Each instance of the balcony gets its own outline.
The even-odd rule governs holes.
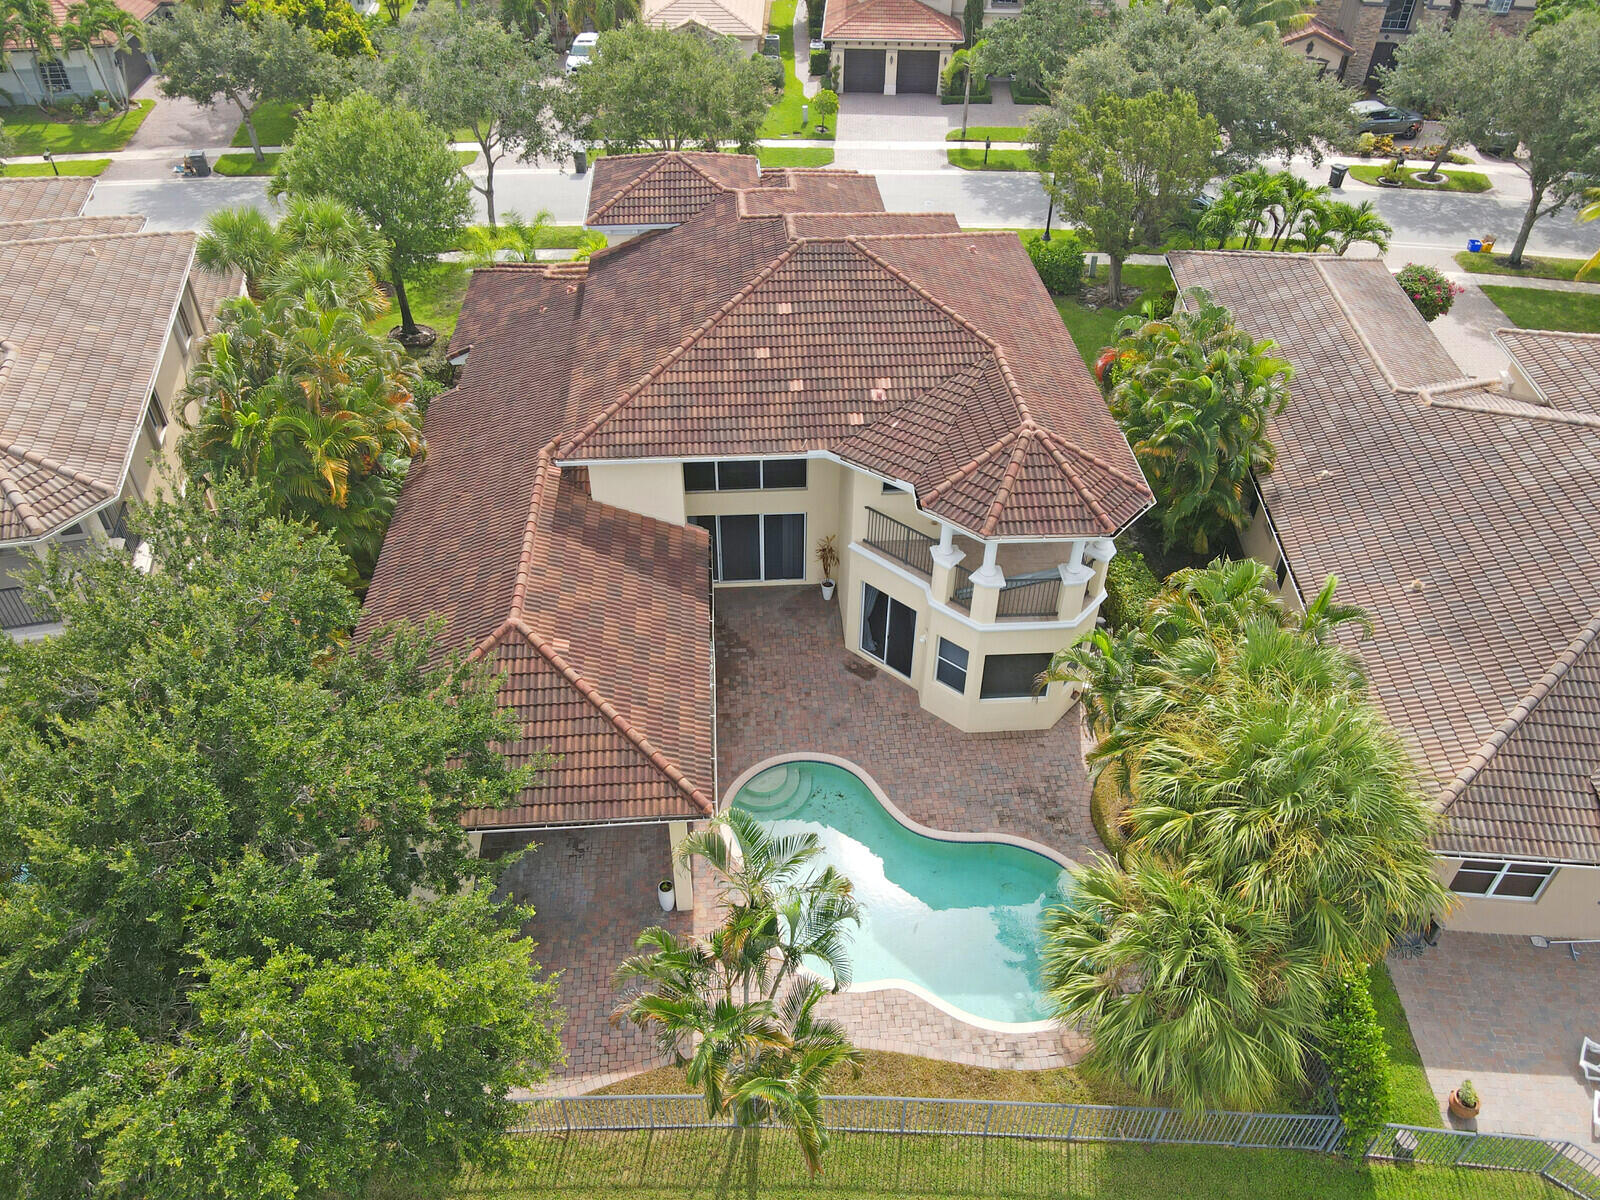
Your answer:
[[[60,619],[53,610],[36,608],[26,600],[23,588],[16,586],[0,587],[0,628],[7,633],[18,632],[56,624]]]
[[[862,543],[931,580],[933,570],[932,552],[937,543],[936,539],[869,507],[865,532],[861,539]]]
[[[1058,570],[1053,568],[1032,575],[1007,578],[997,600],[996,619],[1035,620],[1056,620],[1060,609],[1062,580]],[[970,571],[958,566],[953,571],[954,588],[949,602],[951,607],[969,614],[973,589]]]

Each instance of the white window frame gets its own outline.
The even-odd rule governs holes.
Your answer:
[[[186,354],[193,340],[193,328],[181,302],[175,312],[175,322],[180,348]]]
[[[1468,897],[1530,903],[1538,901],[1552,880],[1559,872],[1559,868],[1552,864],[1533,863],[1524,861],[1484,858],[1480,859],[1462,859],[1455,874],[1471,869],[1480,874],[1488,874],[1489,866],[1471,868],[1468,863],[1498,864],[1498,868],[1486,889],[1481,892],[1456,892],[1455,894]],[[1499,894],[1497,890],[1505,879],[1513,875],[1523,878],[1530,878],[1533,873],[1525,868],[1547,871],[1533,896]],[[1514,868],[1524,868],[1520,872]]]
[[[152,389],[144,415],[144,423],[157,449],[163,446],[166,432],[170,424],[164,405],[156,391]]]
[[[1495,15],[1505,15],[1509,13],[1513,6],[1514,0],[1487,0],[1487,9],[1490,14]]]
[[[46,59],[36,56],[36,69],[43,87],[56,94],[69,94],[74,91],[65,63],[58,59]],[[59,79],[59,86],[55,81]]]
[[[970,681],[970,662],[972,654],[971,650],[940,635],[937,642],[934,676],[940,684],[961,695],[965,695],[966,686]],[[963,686],[959,689],[939,676],[939,667],[948,665],[952,669],[960,672]],[[946,656],[945,651],[946,646],[959,650],[966,656],[966,663],[960,665],[953,659]]]

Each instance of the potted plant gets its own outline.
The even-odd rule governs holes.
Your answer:
[[[821,586],[825,601],[831,601],[836,586],[831,574],[837,566],[839,558],[834,535],[830,534],[819,539],[816,549],[816,555],[822,570],[823,578]]]
[[[665,879],[659,882],[657,892],[657,899],[663,911],[672,911],[675,905],[675,898],[674,885],[671,879]]]
[[[1450,1092],[1448,1099],[1448,1106],[1451,1114],[1460,1119],[1474,1119],[1479,1113],[1481,1105],[1479,1096],[1471,1080],[1464,1080],[1458,1087]]]

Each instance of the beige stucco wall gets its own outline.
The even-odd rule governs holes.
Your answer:
[[[843,539],[837,537],[843,475],[854,473],[836,463],[812,457],[807,463],[807,487],[796,488],[685,493],[684,502],[687,516],[757,514],[804,514],[806,518],[805,540],[806,583],[821,584],[822,573],[815,552],[818,541],[828,534],[836,534],[836,546],[842,550]],[[792,586],[797,580],[784,580],[771,583],[757,581],[723,584],[728,587]],[[680,469],[678,484],[681,492],[682,478]]]
[[[1600,869],[1584,867],[1562,867],[1552,876],[1537,901],[1466,896],[1458,897],[1459,906],[1441,922],[1448,928],[1469,932],[1520,935],[1540,934],[1552,938],[1600,938]],[[1438,877],[1448,885],[1463,860],[1457,858],[1440,858],[1436,867]]]
[[[673,462],[638,462],[634,463],[599,464],[589,465],[590,494],[595,500],[673,524],[686,523],[681,463]]]

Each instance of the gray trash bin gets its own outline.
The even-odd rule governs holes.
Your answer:
[[[1341,164],[1335,164],[1330,167],[1329,182],[1329,187],[1336,190],[1341,188],[1348,172],[1348,166]]]

